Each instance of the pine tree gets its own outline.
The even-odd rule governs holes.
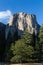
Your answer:
[[[32,34],[30,33],[26,30],[25,30],[22,35],[22,38],[26,41],[24,42],[28,44],[26,45],[32,45],[33,40],[32,39]]]
[[[11,49],[13,53],[14,56],[11,58],[11,62],[28,62],[33,61],[32,58],[32,54],[34,53],[34,49],[32,45],[31,46],[32,42],[32,35],[26,31],[24,31],[22,36],[21,39],[18,40],[14,43],[16,44],[11,45]]]
[[[32,61],[31,56],[32,58],[32,53],[33,55],[34,51],[33,47],[29,45],[27,47],[27,45],[24,41],[23,39],[16,41],[16,44],[14,46],[13,44],[11,50],[13,51],[13,55],[15,55],[11,58],[11,62],[16,62],[18,63],[21,62],[19,63],[26,62]]]

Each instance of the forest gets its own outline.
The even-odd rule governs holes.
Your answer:
[[[2,33],[0,30],[0,62],[5,62],[18,63],[23,63],[36,62],[43,62],[43,23],[40,27],[40,29],[39,34],[38,32],[36,36],[34,31],[33,34],[30,34],[27,30],[23,31],[23,33],[21,37],[18,37],[17,31],[14,35],[14,37],[13,39],[9,30],[9,34],[7,40],[5,40],[5,35],[2,35]]]

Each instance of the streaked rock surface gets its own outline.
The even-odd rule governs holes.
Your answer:
[[[22,31],[26,30],[26,29],[32,34],[34,31],[36,35],[39,31],[39,27],[40,27],[38,23],[37,22],[36,16],[33,14],[27,14],[22,12],[18,12],[20,13],[17,13],[11,16],[6,27],[6,32],[5,30],[6,35],[6,39],[10,30],[12,37],[17,30],[18,32],[18,36],[21,36],[22,35]]]

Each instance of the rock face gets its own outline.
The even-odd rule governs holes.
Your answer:
[[[22,12],[18,12],[20,13],[17,13],[11,16],[6,27],[6,32],[5,30],[6,35],[6,39],[10,30],[11,35],[13,36],[16,31],[18,32],[18,36],[21,36],[22,35],[22,31],[26,30],[26,29],[32,34],[34,32],[37,34],[39,31],[39,27],[40,27],[38,23],[37,24],[36,16],[33,14],[27,14]]]

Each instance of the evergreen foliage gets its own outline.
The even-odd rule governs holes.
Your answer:
[[[6,35],[4,35],[2,36],[3,33],[0,31],[0,61],[10,62],[19,63],[32,62],[43,62],[43,25],[41,25],[40,28],[40,32],[36,35],[35,36],[35,32],[32,34],[27,31],[28,30],[23,31],[23,33],[21,37],[22,38],[18,38],[18,33],[17,32],[15,33],[13,39],[11,34],[10,31],[9,32],[7,40],[6,41],[4,36]],[[2,40],[3,40],[3,41],[2,42]],[[3,56],[2,57],[2,55],[3,55]],[[4,59],[1,59],[2,58]]]

